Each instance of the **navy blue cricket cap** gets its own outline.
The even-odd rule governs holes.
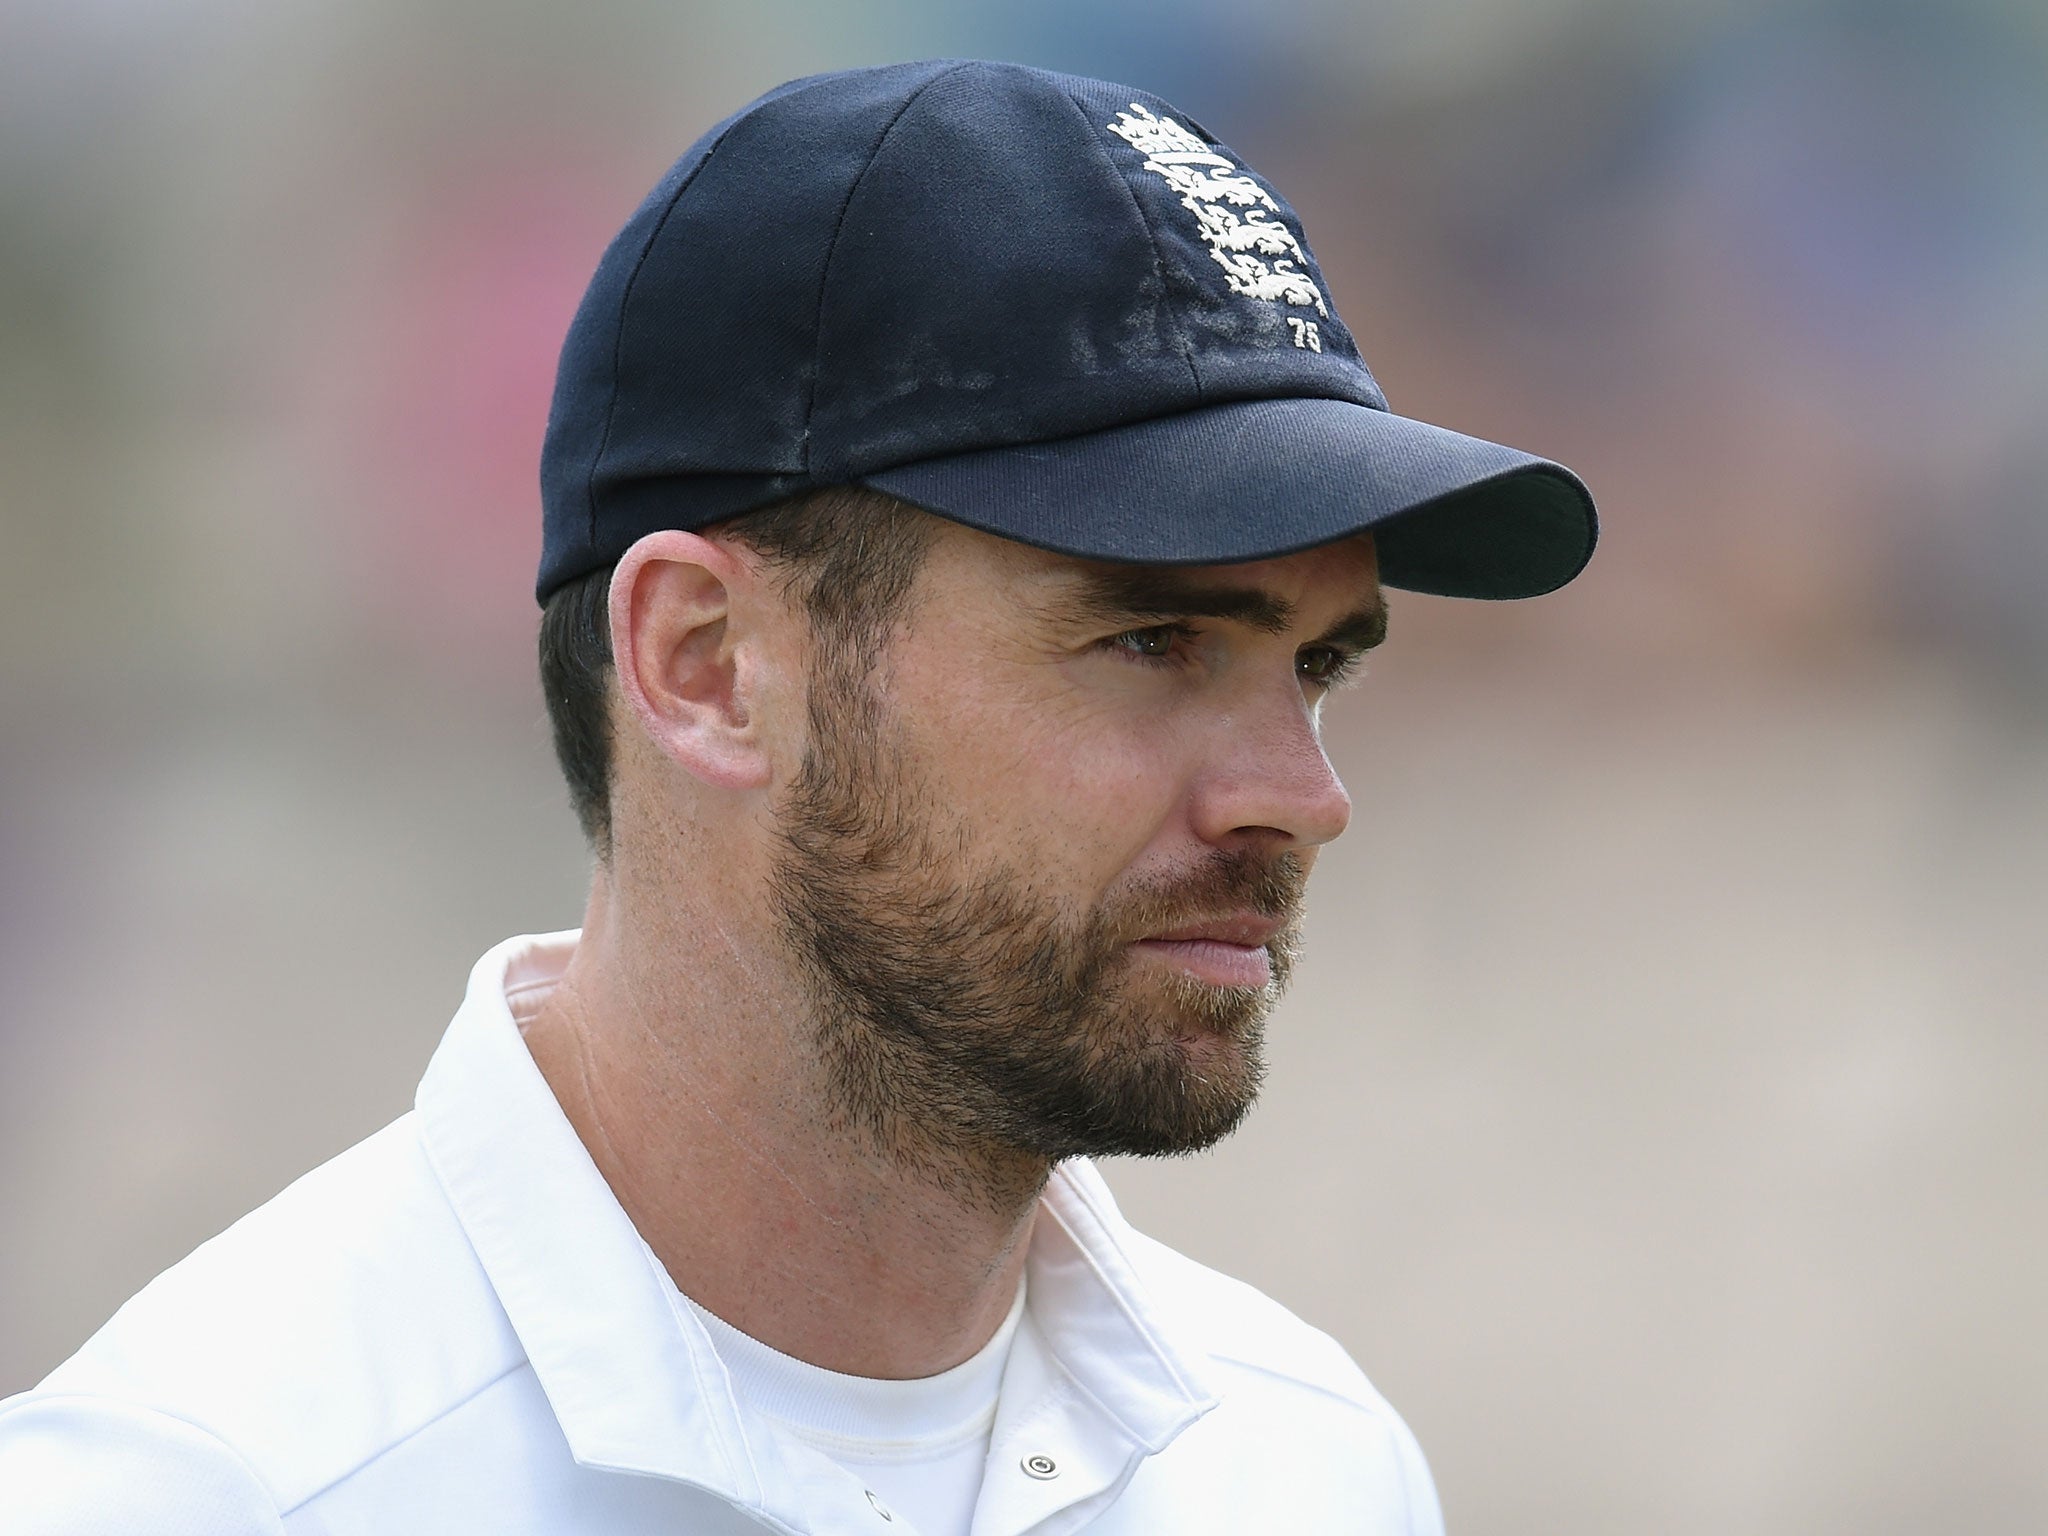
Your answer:
[[[607,249],[565,340],[543,455],[544,543],[537,595],[610,564],[649,531],[700,528],[785,497],[830,485],[866,485],[978,530],[1068,554],[1129,563],[1224,563],[1278,556],[1372,529],[1387,585],[1451,595],[1505,599],[1552,591],[1584,567],[1596,538],[1595,508],[1576,476],[1544,459],[1393,414],[1335,309],[1295,214],[1266,182],[1178,108],[1129,87],[996,62],[928,61],[811,77],[780,86],[709,131],[666,175]]]

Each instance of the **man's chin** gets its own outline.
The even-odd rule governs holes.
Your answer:
[[[1254,1105],[1258,1084],[1258,1068],[1244,1056],[1242,1048],[1212,1035],[1207,1042],[1219,1051],[1233,1053],[1228,1060],[1184,1055],[1182,1068],[1188,1074],[1183,1091],[1173,1096],[1171,1103],[1155,1103],[1150,1114],[1135,1115],[1123,1123],[1113,1145],[1093,1149],[1100,1153],[1148,1157],[1187,1155],[1209,1149],[1237,1129]]]
[[[1203,1085],[1229,1099],[1249,1103],[1255,1095],[1264,1069],[1263,1010],[1248,1018],[1233,1019],[1226,1024],[1209,1023],[1175,1040],[1190,1075]]]
[[[1270,1001],[1265,990],[1223,989],[1180,980],[1143,1001],[1150,1004],[1153,1068],[1148,1086],[1130,1099],[1132,1144],[1121,1150],[1137,1155],[1171,1155],[1205,1150],[1240,1125],[1255,1101],[1263,1074],[1264,1023]]]

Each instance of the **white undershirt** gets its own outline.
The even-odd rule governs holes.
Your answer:
[[[871,1497],[893,1515],[899,1531],[906,1522],[921,1536],[968,1536],[983,1477],[1005,1368],[1026,1306],[1022,1283],[1009,1313],[990,1341],[968,1360],[936,1376],[906,1380],[876,1379],[840,1374],[778,1352],[685,1299],[703,1323],[729,1373],[735,1394],[796,1440],[823,1454],[858,1480]]]

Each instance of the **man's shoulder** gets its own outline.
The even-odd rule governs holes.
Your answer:
[[[1089,1160],[1077,1159],[1062,1166],[1064,1181],[1073,1192],[1106,1216],[1149,1298],[1169,1324],[1176,1339],[1198,1343],[1205,1354],[1221,1366],[1256,1373],[1281,1386],[1371,1414],[1392,1414],[1392,1410],[1339,1342],[1252,1285],[1207,1266],[1134,1228],[1123,1216],[1101,1172]]]
[[[21,1413],[67,1403],[69,1412],[166,1427],[184,1426],[229,1450],[286,1510],[418,1431],[523,1363],[523,1352],[429,1162],[409,1114],[308,1174],[152,1281],[35,1390],[0,1407],[0,1441]]]
[[[1281,1494],[1300,1528],[1353,1529],[1370,1514],[1370,1529],[1413,1536],[1441,1536],[1442,1516],[1426,1460],[1411,1430],[1340,1343],[1252,1285],[1215,1270],[1125,1225],[1119,1243],[1158,1313],[1181,1345],[1199,1349],[1207,1383],[1219,1399],[1216,1409],[1190,1428],[1157,1470],[1184,1492],[1197,1487],[1211,1510],[1232,1510],[1248,1492],[1253,1502],[1240,1512],[1246,1525],[1271,1520]],[[1248,1463],[1259,1469],[1249,1480],[1240,1475]]]
[[[1393,1417],[1393,1410],[1340,1343],[1252,1285],[1211,1268],[1134,1229],[1127,1229],[1125,1248],[1161,1309],[1173,1317],[1178,1336],[1197,1340],[1209,1358],[1232,1374],[1248,1373],[1268,1380],[1278,1389],[1368,1415]]]

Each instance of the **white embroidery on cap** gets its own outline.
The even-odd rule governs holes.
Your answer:
[[[1327,319],[1328,311],[1317,285],[1296,263],[1305,265],[1308,257],[1287,225],[1267,216],[1279,212],[1279,204],[1237,165],[1173,119],[1156,116],[1138,103],[1105,126],[1146,155],[1143,167],[1163,178],[1197,220],[1198,231],[1224,273],[1229,290],[1247,297],[1296,306],[1310,306]],[[1315,333],[1312,323],[1307,332],[1295,331],[1295,346],[1321,346],[1304,338]]]

